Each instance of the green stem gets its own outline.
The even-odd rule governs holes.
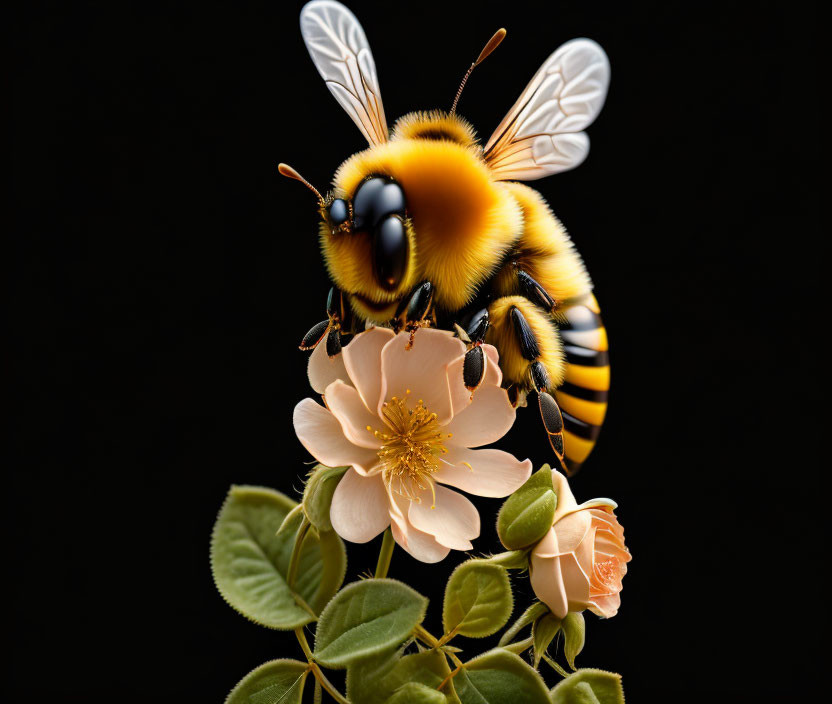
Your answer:
[[[388,572],[393,552],[395,546],[395,542],[390,528],[388,527],[384,534],[380,550],[377,564],[374,576],[376,578],[385,578]]]
[[[439,649],[444,644],[424,628],[423,626],[419,625],[414,630],[413,634],[431,648]],[[456,654],[446,650],[442,650],[454,663],[457,667],[457,669],[461,668],[463,665],[462,661],[456,656]]]
[[[312,652],[306,637],[303,627],[295,628],[294,631],[305,656],[308,662],[312,662],[313,656]]]
[[[340,704],[351,704],[347,698],[343,696],[331,682],[327,678],[313,658],[314,657],[306,637],[303,627],[299,627],[294,630],[296,636],[306,658],[309,663],[309,667],[320,686],[326,691]]]
[[[287,583],[290,590],[294,590],[294,583],[297,576],[300,560],[302,545],[311,524],[304,515],[296,533],[295,540],[287,572]]]
[[[328,679],[316,663],[312,663],[312,672],[325,691],[331,695],[338,704],[351,704],[349,700],[337,690],[337,689]]]

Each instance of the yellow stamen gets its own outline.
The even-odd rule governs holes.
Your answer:
[[[448,452],[443,443],[448,436],[442,433],[435,413],[430,413],[421,400],[412,408],[408,407],[407,399],[392,397],[390,401],[382,405],[382,415],[386,421],[386,427],[373,433],[383,443],[378,452],[384,481],[395,492],[411,500],[421,501],[420,494],[429,489],[433,497],[431,508],[435,508],[436,495],[433,476],[441,467],[440,455]]]

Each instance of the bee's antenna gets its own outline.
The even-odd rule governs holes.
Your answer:
[[[476,66],[483,62],[499,45],[506,36],[506,29],[500,28],[491,38],[482,50],[477,59],[470,66],[464,76],[457,92],[450,111],[451,115],[455,114],[456,108],[462,92],[468,79]]]
[[[319,203],[323,205],[324,199],[318,190],[308,182],[305,178],[301,176],[299,172],[287,164],[283,163],[279,163],[278,168],[279,173],[284,176],[298,181],[302,183],[310,189],[315,194],[318,199]]]

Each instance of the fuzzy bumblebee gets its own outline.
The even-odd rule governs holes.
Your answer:
[[[414,112],[403,117],[388,131],[374,60],[361,25],[348,9],[334,0],[313,0],[301,11],[301,33],[314,63],[332,93],[369,141],[369,148],[350,157],[336,170],[332,191],[324,198],[292,168],[281,163],[281,173],[304,182],[318,195],[321,218],[319,236],[326,267],[334,285],[327,304],[328,319],[311,328],[300,347],[308,350],[325,339],[329,355],[340,353],[341,338],[376,323],[415,332],[425,324],[456,331],[469,347],[463,366],[464,383],[474,393],[483,377],[488,359],[479,346],[485,341],[498,348],[503,379],[515,404],[524,404],[528,392],[536,393],[543,422],[557,457],[573,473],[593,450],[606,410],[609,375],[606,335],[586,269],[565,230],[539,193],[518,181],[533,180],[578,166],[588,154],[589,141],[584,131],[604,105],[610,70],[604,50],[587,38],[570,41],[554,52],[544,63],[483,148],[470,124],[456,114],[458,98],[472,70],[502,42],[505,30],[498,30],[466,73],[450,111]]]

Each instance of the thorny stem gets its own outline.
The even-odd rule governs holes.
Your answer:
[[[374,577],[377,578],[385,578],[388,572],[393,552],[395,546],[395,542],[390,528],[388,527],[384,533]]]

